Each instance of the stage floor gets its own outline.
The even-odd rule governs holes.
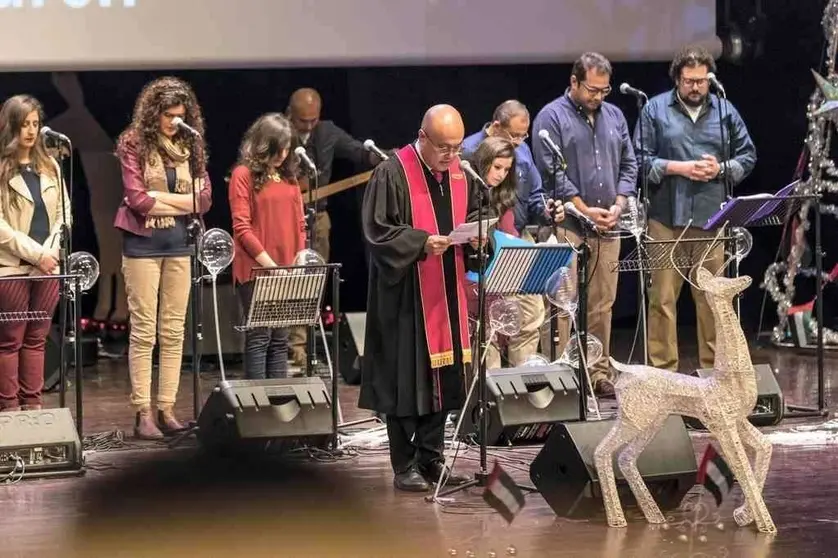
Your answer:
[[[122,442],[111,440],[112,449],[88,454],[86,475],[77,478],[30,480],[0,487],[0,557],[69,556],[90,557],[233,556],[298,557],[516,556],[527,557],[800,557],[835,556],[838,543],[838,480],[832,478],[838,453],[838,420],[787,420],[769,429],[775,448],[764,495],[779,531],[775,538],[757,534],[753,528],[737,528],[731,514],[743,499],[737,486],[719,509],[706,491],[696,488],[685,500],[685,509],[670,512],[668,528],[647,526],[635,508],[627,510],[628,529],[608,529],[603,514],[584,520],[559,519],[537,493],[527,496],[526,507],[510,526],[482,502],[479,488],[457,494],[444,506],[426,503],[422,495],[395,492],[386,449],[362,450],[337,460],[318,455],[276,462],[210,461],[201,457],[193,441],[171,450],[162,444],[130,440],[134,420],[127,405],[129,389],[126,361],[103,361],[84,372],[85,436],[122,430],[127,436]],[[777,370],[787,403],[815,403],[815,355],[770,349],[754,349],[754,363],[771,363]],[[514,477],[528,483],[528,466],[539,447],[491,451]],[[356,408],[357,388],[340,384],[340,398],[345,421],[370,415]],[[183,374],[178,412],[183,419],[192,417],[192,383],[190,374]],[[838,359],[827,353],[826,370],[827,401],[834,401]],[[474,470],[478,451],[469,449],[457,459],[458,471]],[[691,434],[697,456],[706,448],[706,434]],[[204,398],[218,377],[214,372],[203,375]],[[615,354],[623,357],[628,344],[617,342]],[[48,403],[57,406],[57,395],[49,394]]]

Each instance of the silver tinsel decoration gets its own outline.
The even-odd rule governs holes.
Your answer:
[[[827,41],[825,83],[818,83],[807,107],[808,131],[806,142],[809,152],[808,178],[799,182],[795,195],[808,195],[830,193],[838,193],[838,169],[829,155],[834,124],[838,122],[838,110],[828,110],[815,114],[829,101],[838,101],[838,75],[836,71],[836,48],[838,44],[838,0],[830,0],[824,12],[822,23]],[[805,234],[811,226],[809,219],[812,202],[807,201],[801,205],[798,216],[801,223],[791,240],[790,254],[785,263],[775,263],[766,270],[763,286],[777,305],[778,322],[773,331],[773,339],[778,342],[783,339],[792,302],[795,292],[794,282],[797,275],[801,273],[801,260],[805,250]],[[821,211],[828,214],[834,213],[832,206],[824,206]],[[784,272],[781,282],[777,276],[779,272]]]

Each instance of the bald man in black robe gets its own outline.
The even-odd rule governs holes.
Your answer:
[[[472,363],[464,275],[468,260],[464,246],[453,246],[447,236],[458,225],[477,215],[477,191],[459,165],[459,153],[464,135],[463,120],[455,108],[439,104],[426,111],[416,142],[399,149],[394,156],[377,167],[365,191],[362,215],[364,235],[370,254],[369,287],[361,392],[358,406],[386,414],[395,487],[405,491],[428,491],[445,467],[443,452],[445,422],[449,412],[461,409],[466,395],[464,368]],[[446,482],[451,485],[461,484],[469,479],[453,474]]]

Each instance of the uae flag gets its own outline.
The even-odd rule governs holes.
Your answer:
[[[516,515],[522,510],[525,504],[525,498],[523,493],[512,479],[496,461],[491,472],[486,486],[483,495],[484,500],[493,508],[500,513],[507,523],[511,523]]]
[[[697,477],[697,483],[702,485],[714,496],[717,506],[720,506],[725,495],[732,489],[734,481],[734,476],[724,459],[716,451],[713,445],[708,445],[702,458]]]

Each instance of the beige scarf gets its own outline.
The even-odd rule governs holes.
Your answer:
[[[189,163],[190,151],[186,147],[174,143],[167,137],[160,135],[159,140],[159,146],[165,154],[168,161],[173,164],[176,172],[175,187],[175,192],[181,194],[192,192],[192,178]],[[153,150],[149,154],[144,170],[144,182],[148,190],[168,193],[169,190],[165,164],[159,150]],[[171,216],[146,216],[146,227],[153,228],[170,228],[175,226],[175,218]],[[196,188],[200,191],[202,179],[199,179]]]

